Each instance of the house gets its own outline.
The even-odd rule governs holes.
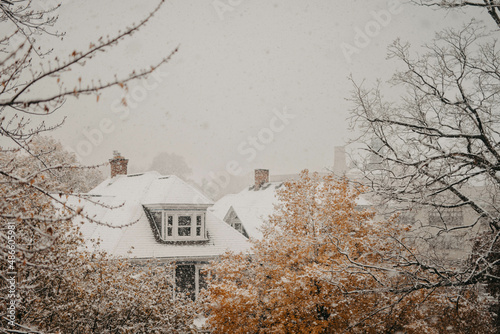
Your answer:
[[[176,286],[181,290],[190,292],[194,299],[203,283],[203,273],[199,270],[211,260],[215,259],[226,251],[245,252],[249,250],[249,244],[246,238],[221,220],[207,209],[214,204],[199,191],[174,175],[161,175],[155,171],[135,174],[127,174],[127,160],[116,151],[110,161],[111,176],[84,196],[87,200],[80,204],[87,215],[101,224],[84,221],[81,230],[89,244],[96,240],[100,240],[98,247],[114,257],[130,258],[136,264],[152,259],[162,262],[176,264],[175,276]]]
[[[483,224],[475,224],[482,219],[469,205],[454,205],[450,203],[462,202],[450,191],[430,191],[435,195],[431,198],[424,193],[408,187],[409,193],[413,192],[416,197],[412,199],[408,196],[406,201],[394,200],[398,181],[397,177],[391,180],[396,182],[388,188],[391,199],[379,197],[374,193],[368,194],[371,201],[376,204],[377,211],[383,218],[387,218],[398,212],[399,216],[399,221],[411,228],[406,238],[407,241],[411,240],[415,247],[418,247],[420,252],[429,255],[432,261],[438,260],[459,265],[459,261],[468,257],[473,247],[475,240],[484,230]],[[352,169],[346,173],[350,179],[370,185],[379,183],[383,184],[390,179],[385,172],[393,175],[399,175],[398,171],[389,171],[384,164],[384,158],[371,152],[362,163],[369,176],[369,181],[358,169],[354,174]],[[464,195],[484,208],[490,208],[491,204],[485,201],[489,192],[486,186],[477,183],[464,185],[457,183],[456,185]],[[375,151],[383,150],[383,144],[375,139],[370,145]],[[407,178],[398,178],[408,183],[403,186],[407,186],[412,182]],[[419,202],[428,203],[421,206]],[[432,188],[432,183],[429,183],[430,188]]]
[[[216,202],[209,210],[229,225],[248,238],[257,239],[261,239],[262,235],[261,228],[264,222],[273,213],[275,205],[280,204],[277,195],[277,191],[284,186],[284,181],[289,180],[297,179],[301,176],[298,174],[291,174],[274,176],[272,181],[270,181],[269,169],[255,169],[255,175],[254,184],[247,187],[237,194],[230,194],[223,197]],[[361,196],[358,199],[358,206],[362,208],[371,206],[371,203]],[[319,173],[319,176],[323,176],[328,173]]]
[[[274,211],[274,205],[278,203],[276,195],[276,190],[283,186],[283,182],[269,182],[269,170],[263,169],[257,169],[255,172],[255,184],[245,188],[240,192],[236,194],[230,194],[223,197],[216,202],[213,207],[208,210],[221,219],[240,233],[249,238],[259,239],[263,236],[260,230],[264,220]]]

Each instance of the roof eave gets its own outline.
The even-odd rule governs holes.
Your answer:
[[[200,210],[204,211],[208,209],[213,204],[205,204],[183,203],[177,204],[171,203],[152,203],[148,204],[141,204],[144,206],[148,209],[153,210],[173,210],[177,211],[182,210]]]

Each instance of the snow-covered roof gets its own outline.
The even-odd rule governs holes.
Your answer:
[[[87,194],[105,196],[110,195],[115,196],[119,195],[125,199],[131,200],[140,198],[142,204],[155,204],[159,203],[180,204],[204,204],[211,205],[213,202],[193,187],[189,185],[181,179],[174,175],[163,176],[157,172],[154,171],[150,172],[126,175],[119,175],[104,181],[99,185]]]
[[[224,219],[231,207],[241,221],[249,237],[259,239],[263,236],[260,230],[263,222],[274,212],[274,205],[278,203],[276,195],[276,190],[282,186],[283,182],[271,182],[264,185],[256,191],[254,187],[247,187],[239,193],[227,195],[218,200],[210,210],[220,219]]]
[[[207,212],[205,220],[208,237],[208,241],[203,242],[161,243],[156,240],[150,222],[147,217],[143,206],[159,204],[178,205],[185,207],[190,205],[207,207],[213,203],[197,190],[176,176],[163,176],[156,172],[147,172],[139,174],[116,176],[103,182],[87,194],[89,201],[70,197],[71,204],[81,206],[86,214],[95,220],[111,226],[100,225],[81,218],[75,220],[76,224],[82,222],[81,229],[84,236],[89,242],[100,239],[99,249],[103,250],[114,256],[142,259],[147,258],[185,259],[215,257],[229,250],[236,252],[247,251],[250,246],[247,239],[211,212]],[[129,224],[125,227],[119,227]]]
[[[358,207],[370,207],[374,205],[366,198],[362,195],[360,195],[356,200],[356,205],[357,203]]]
[[[274,205],[280,203],[276,195],[276,190],[282,187],[285,184],[282,182],[271,182],[263,185],[260,189],[256,190],[253,186],[247,187],[239,193],[226,195],[217,201],[209,210],[213,212],[219,218],[225,220],[232,210],[240,220],[245,230],[250,238],[261,239],[262,235],[261,228],[263,223],[274,212]],[[368,207],[372,205],[365,197],[359,196],[356,201],[358,206],[363,207]],[[294,175],[288,175],[288,179],[292,179]]]

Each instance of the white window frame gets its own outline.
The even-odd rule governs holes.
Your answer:
[[[205,212],[195,211],[179,211],[163,210],[162,212],[161,235],[161,239],[165,241],[181,241],[202,240],[206,240],[206,216]],[[178,233],[180,227],[178,224],[180,216],[187,216],[191,217],[190,231],[190,235],[186,236],[180,236]],[[172,216],[172,236],[167,236],[168,228],[168,216]],[[197,216],[201,216],[201,225],[197,225]],[[199,226],[201,230],[200,235],[196,235],[196,231]]]
[[[242,222],[237,215],[235,211],[231,208],[226,215],[225,219],[224,217],[224,222],[225,222],[241,234],[246,235],[247,235]],[[239,223],[239,227],[235,226]]]
[[[195,279],[194,277],[195,283],[194,289],[195,295],[195,300],[198,300],[199,295],[200,291],[200,272],[201,270],[205,270],[208,266],[206,264],[194,263],[188,263],[182,265],[193,265],[195,270]],[[173,280],[174,284],[173,295],[174,301],[176,297],[176,287],[177,289],[176,282],[176,270],[174,267],[173,274]],[[207,277],[208,279],[208,274]]]

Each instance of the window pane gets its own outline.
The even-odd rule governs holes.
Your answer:
[[[199,289],[206,289],[208,288],[207,281],[208,273],[207,269],[201,268],[199,270]]]
[[[197,236],[201,236],[201,227],[197,227],[196,230],[196,234]]]
[[[201,225],[201,218],[202,218],[199,214],[196,219],[197,219],[197,225]]]
[[[190,226],[191,224],[191,216],[179,216],[178,219],[178,226]]]
[[[193,301],[196,295],[195,291],[196,285],[195,279],[196,281],[195,270],[196,270],[194,265],[178,265],[176,268],[175,273],[176,289],[182,293],[186,293]]]
[[[171,226],[173,225],[173,216],[170,216],[169,214],[168,219],[168,225]]]
[[[178,230],[178,235],[181,236],[190,236],[191,234],[191,227],[179,227]]]
[[[167,234],[170,238],[172,235],[172,227],[168,227],[167,230]]]

